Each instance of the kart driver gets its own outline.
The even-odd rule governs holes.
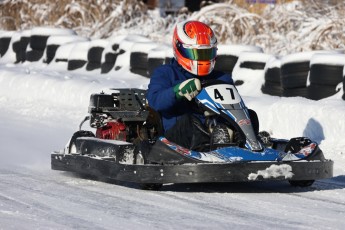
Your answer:
[[[174,29],[172,42],[174,57],[170,64],[163,65],[157,68],[152,74],[147,93],[148,104],[161,115],[166,139],[186,148],[196,150],[205,143],[210,143],[210,138],[208,133],[204,127],[205,116],[197,110],[196,103],[191,103],[192,99],[198,94],[201,89],[201,82],[212,79],[216,79],[233,85],[232,76],[223,72],[214,70],[217,53],[217,40],[213,31],[208,25],[198,21],[186,21],[176,25]]]

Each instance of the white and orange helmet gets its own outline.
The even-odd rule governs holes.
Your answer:
[[[207,25],[201,22],[197,21],[186,21],[176,25],[173,36],[173,49],[175,58],[180,65],[186,70],[191,73],[195,75],[202,76],[208,75],[214,68],[215,63],[215,59],[217,55],[217,40],[212,29]]]

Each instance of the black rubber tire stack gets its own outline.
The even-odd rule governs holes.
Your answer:
[[[113,42],[115,43],[110,43],[105,49],[103,52],[103,55],[101,65],[101,73],[104,74],[108,73],[109,72],[114,68],[116,61],[118,55],[121,54],[119,47],[119,43],[117,42]]]
[[[56,51],[53,60],[48,64],[51,66],[56,66],[53,68],[58,68],[63,70],[67,70],[68,68],[68,61],[69,55],[78,42],[73,42],[71,43],[63,44],[59,45],[59,46]]]
[[[149,51],[148,56],[148,76],[150,77],[153,73],[156,68],[164,64],[167,64],[171,62],[166,58],[166,54],[171,47],[170,47],[166,45],[162,45]],[[166,61],[168,61],[170,62],[166,63]]]
[[[69,56],[68,61],[67,69],[70,71],[82,68],[86,65],[87,61],[87,57],[90,44],[89,40],[85,42],[78,42],[72,49]]]
[[[33,34],[30,38],[30,46],[31,50],[28,50],[26,53],[26,61],[34,62],[39,60],[42,58],[46,45],[49,35],[45,35]]]
[[[244,51],[253,52],[262,52],[262,48],[255,46],[235,45],[218,45],[218,51],[216,60],[215,69],[216,70],[222,71],[226,73],[231,74],[238,60],[238,58],[241,52],[246,52]]]
[[[55,57],[56,52],[59,47],[64,44],[76,42],[89,41],[89,39],[75,35],[53,35],[49,37],[47,41],[45,56],[43,60],[43,62],[48,64],[52,62]]]
[[[50,44],[52,45],[47,45],[46,52],[46,57],[44,61],[43,62],[48,64],[54,59],[56,51],[60,45],[56,44]]]
[[[264,72],[267,61],[268,63],[275,56],[268,54],[260,52],[242,52],[239,56],[238,60],[233,70],[232,76],[234,81],[235,85],[240,86],[255,80],[255,81],[260,79],[260,85],[264,84]],[[259,91],[261,91],[261,86],[258,86]],[[248,71],[252,71],[253,72],[248,72]],[[245,71],[245,73],[242,72]]]
[[[16,49],[18,49],[18,44],[20,40],[21,33],[20,32],[16,32],[8,31],[10,32],[5,32],[5,33],[2,38],[1,36],[0,39],[0,53],[3,53],[1,54],[0,55],[3,59],[4,57],[5,62],[14,63],[18,62],[17,61]],[[1,48],[1,45],[2,46],[4,47]]]
[[[337,93],[337,85],[343,81],[343,72],[345,61],[345,54],[330,53],[328,54],[317,54],[313,55],[311,59],[310,70],[310,74],[309,78],[310,84],[308,87],[308,98],[314,100],[319,100],[333,95]]]
[[[88,62],[87,61],[86,69],[87,71],[91,71],[96,69],[100,69],[101,68],[102,58],[102,54],[105,48],[109,43],[108,41],[104,40],[93,40],[95,41],[91,41],[90,47],[87,54],[87,58]]]
[[[26,53],[26,60],[31,62],[38,61],[43,57],[45,49],[46,49],[48,39],[50,36],[71,35],[76,35],[75,31],[74,31],[70,29],[58,28],[54,28],[36,27],[31,30],[30,43],[30,48]]]
[[[281,79],[280,75],[281,69],[281,63],[280,59],[276,58],[277,59],[271,60],[266,64],[265,71],[265,83],[262,85],[261,90],[264,94],[266,94],[274,96],[281,96],[282,94]]]
[[[303,53],[296,53],[284,56],[282,59],[281,68],[281,76],[282,96],[287,97],[294,97],[299,96],[307,98],[308,97],[307,78],[308,80],[310,59],[313,54],[309,52]]]
[[[0,57],[3,57],[9,48],[9,47],[11,40],[12,36],[12,32],[4,32],[0,34]]]
[[[150,50],[155,48],[158,46],[154,43],[150,42],[141,42],[139,43],[135,43],[132,48],[131,50],[130,59],[130,71],[133,73],[138,74],[145,77],[149,77],[148,69],[148,54]]]
[[[30,42],[30,35],[29,35],[26,33],[24,33],[22,37],[20,39],[17,55],[17,62],[25,62],[26,60],[26,50]]]

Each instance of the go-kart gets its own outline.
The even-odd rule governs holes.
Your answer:
[[[311,186],[316,179],[329,178],[333,176],[333,161],[325,159],[323,153],[317,143],[306,137],[296,137],[289,140],[273,138],[266,132],[258,132],[258,123],[257,119],[245,105],[235,86],[217,81],[205,82],[201,91],[194,99],[200,111],[206,116],[205,127],[210,138],[210,143],[203,146],[202,150],[187,149],[165,138],[159,114],[146,105],[146,91],[142,89],[116,89],[110,94],[92,94],[90,98],[89,115],[81,122],[79,131],[75,132],[64,149],[51,154],[51,167],[55,170],[68,171],[121,181],[134,182],[139,184],[146,189],[157,189],[167,183],[235,182],[248,181],[285,180],[294,186]],[[81,129],[83,124],[89,120],[90,130],[95,129],[95,132]]]

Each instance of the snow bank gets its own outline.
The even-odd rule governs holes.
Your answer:
[[[243,52],[255,52],[262,53],[263,51],[261,47],[250,45],[239,45],[241,44],[235,45],[231,45],[219,44],[217,48],[218,48],[217,53],[219,55],[224,55],[241,56],[239,55]]]
[[[36,36],[34,35],[43,36],[60,35],[76,35],[76,33],[74,30],[65,28],[47,27],[34,27],[31,31],[31,36]]]
[[[345,54],[333,53],[318,53],[311,56],[310,65],[317,64],[337,65],[345,65]]]
[[[47,45],[61,45],[67,43],[74,42],[78,42],[87,41],[90,39],[86,38],[76,35],[53,35],[49,37],[47,41]]]

